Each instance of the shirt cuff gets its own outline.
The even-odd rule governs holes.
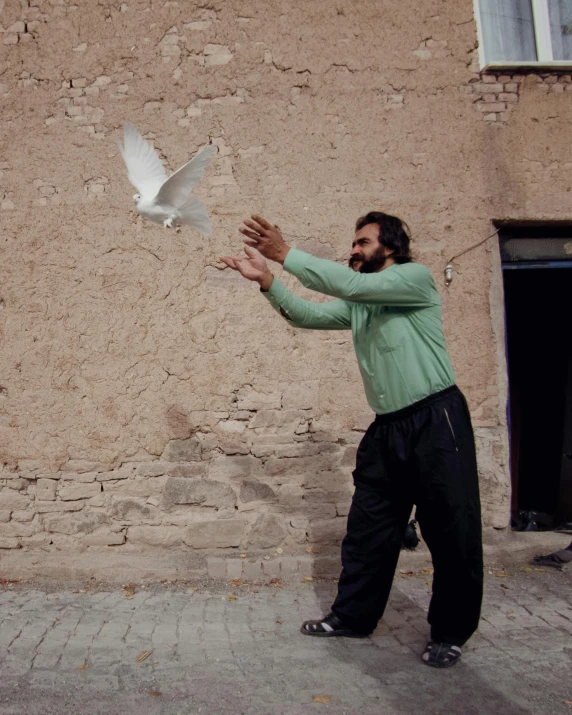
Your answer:
[[[267,291],[263,291],[263,294],[267,297],[274,299],[278,304],[287,296],[289,292],[288,289],[275,276],[270,287]]]

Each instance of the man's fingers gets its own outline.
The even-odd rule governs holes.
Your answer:
[[[235,263],[235,259],[229,256],[222,256],[224,257],[220,257],[220,260],[232,269],[234,270],[238,270],[238,269]]]
[[[245,244],[244,249],[245,252],[249,258],[253,258],[257,257],[258,253],[257,251]]]
[[[233,271],[237,271],[238,269],[237,261],[241,260],[238,258],[234,258],[231,256],[221,256],[221,261],[226,264],[230,269],[231,267]]]
[[[245,239],[244,242],[246,245],[256,249],[258,249],[259,243],[255,241],[250,241]]]
[[[245,218],[244,223],[244,224],[261,235],[264,235],[268,229],[267,229],[257,222],[255,221],[251,221]]]
[[[257,215],[252,215],[251,218],[261,226],[265,229],[268,230],[272,229],[273,227],[271,224],[262,217]]]
[[[263,237],[259,234],[252,231],[247,230],[247,229],[242,228],[240,229],[239,229],[242,234],[246,236],[255,241],[260,241]]]

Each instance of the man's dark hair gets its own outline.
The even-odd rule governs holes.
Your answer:
[[[370,224],[377,224],[379,227],[379,240],[382,245],[395,252],[390,256],[396,263],[401,264],[413,261],[411,254],[409,228],[405,222],[394,216],[381,212],[374,211],[367,214],[356,221],[356,232]]]

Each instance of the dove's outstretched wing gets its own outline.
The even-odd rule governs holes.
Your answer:
[[[164,167],[156,151],[146,142],[133,124],[124,123],[124,145],[117,141],[120,150],[127,167],[129,180],[142,196],[152,199],[156,196],[167,177]]]
[[[193,188],[203,176],[206,167],[217,150],[215,146],[208,146],[199,153],[194,158],[171,175],[163,184],[160,189],[155,202],[158,204],[172,205],[178,208],[182,206],[188,198]]]

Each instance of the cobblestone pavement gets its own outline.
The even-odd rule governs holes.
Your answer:
[[[517,566],[506,572],[488,571],[484,615],[478,634],[473,637],[457,667],[442,671],[429,668],[418,659],[429,633],[425,618],[431,576],[428,570],[398,576],[383,624],[369,640],[313,639],[298,633],[302,619],[320,616],[331,602],[334,585],[330,580],[253,585],[210,582],[195,590],[186,585],[136,587],[133,597],[119,588],[51,591],[30,588],[25,584],[4,586],[0,594],[0,715],[54,713],[97,715],[101,713],[236,715],[291,715],[318,713],[374,715],[520,713],[549,714],[572,713],[572,636],[572,572],[524,570]],[[142,651],[153,651],[144,661],[135,661]]]

